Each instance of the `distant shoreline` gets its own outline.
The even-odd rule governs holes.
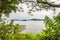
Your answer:
[[[9,19],[6,21],[12,21],[10,20],[17,21],[44,21],[44,19]]]

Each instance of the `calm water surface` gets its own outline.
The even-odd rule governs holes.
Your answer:
[[[45,26],[44,21],[14,21],[14,23],[16,23],[20,24],[25,25],[26,29],[27,30],[22,31],[25,32],[33,33],[37,33],[40,32],[43,28],[44,30]]]

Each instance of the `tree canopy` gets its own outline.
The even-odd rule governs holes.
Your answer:
[[[17,8],[18,4],[23,3],[28,3],[26,4],[31,3],[32,3],[32,9],[28,10],[30,11],[33,11],[33,8],[37,6],[40,8],[36,8],[34,9],[41,10],[41,8],[49,9],[47,8],[51,9],[49,8],[53,7],[51,8],[60,7],[60,4],[53,4],[56,2],[48,2],[51,0],[0,0],[0,18],[2,14],[5,14],[7,17],[10,13],[10,12],[14,11],[15,13],[18,8],[18,6]]]
[[[17,8],[17,5],[22,1],[20,0],[0,0],[0,18],[2,14],[5,14],[6,16],[10,15],[8,14],[13,11],[16,12]]]

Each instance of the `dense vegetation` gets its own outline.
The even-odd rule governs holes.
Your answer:
[[[7,17],[10,13],[10,12],[14,11],[15,13],[18,7],[16,6],[22,1],[20,0],[0,0],[0,18],[2,14],[5,14]]]
[[[53,19],[50,19],[49,17],[46,16],[45,18],[45,25],[47,25],[45,26],[46,28],[45,30],[42,30],[42,32],[36,34],[30,34],[30,33],[21,33],[22,30],[26,29],[22,25],[19,25],[19,24],[14,24],[14,22],[12,21],[10,23],[6,23],[2,21],[2,22],[0,22],[0,40],[60,40],[60,14],[56,16],[54,16],[54,18]],[[16,12],[18,8],[18,4],[22,2],[23,3],[29,0],[26,0],[24,1],[24,0],[0,0],[0,21],[1,21],[1,16],[2,16],[2,14],[5,14],[6,16],[9,16],[10,12],[12,12],[13,11]],[[60,7],[60,4],[57,5],[56,4],[54,4],[54,2],[48,2],[49,0],[38,0],[36,2],[30,1],[30,3],[32,3],[32,10],[30,9],[30,11],[34,11],[33,9],[36,8],[37,10],[41,10],[41,8],[50,9],[50,7],[56,8],[55,7]],[[40,7],[37,9],[36,6]],[[41,4],[40,6],[39,4]],[[36,2],[38,2],[36,3]],[[46,4],[47,4],[47,5]]]
[[[2,22],[4,21],[0,22],[0,40],[16,40],[14,37],[18,34],[23,30],[26,28],[24,27],[23,26],[18,24],[14,24],[12,20],[10,23]]]
[[[15,26],[12,20],[11,22],[7,24],[4,22],[0,22],[0,40],[60,40],[60,14],[56,16],[55,15],[53,19],[50,19],[50,18],[46,16],[45,19],[45,23],[46,27],[45,25],[46,29],[44,30],[42,30],[42,32],[36,34],[24,33],[20,33],[24,28],[24,27],[18,24],[15,24]]]

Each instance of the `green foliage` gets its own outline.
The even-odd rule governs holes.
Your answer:
[[[55,15],[53,19],[50,19],[50,18],[46,16],[45,19],[45,25],[46,29],[44,30],[42,30],[42,32],[35,34],[24,33],[20,33],[24,28],[24,27],[18,24],[15,24],[15,26],[12,20],[11,22],[7,24],[4,22],[0,22],[0,40],[60,40],[60,15],[59,13],[56,17]]]
[[[17,24],[15,26],[12,20],[9,24],[5,24],[5,22],[0,22],[0,40],[60,40],[60,14],[56,16],[54,16],[53,20],[46,16],[45,19],[45,23],[46,27],[45,25],[46,29],[45,30],[41,30],[43,31],[37,34],[33,34],[25,33],[19,33],[24,29],[21,25]]]
[[[55,17],[54,18],[56,22],[60,23],[60,12],[59,15],[58,15]]]
[[[44,0],[37,0],[38,2],[42,2]]]
[[[60,14],[59,14],[53,18],[53,20],[46,16],[45,21],[46,26],[46,30],[43,30],[40,34],[40,39],[43,40],[60,40]]]
[[[15,36],[21,32],[21,30],[24,30],[24,27],[22,25],[16,24],[14,25],[13,21],[11,21],[11,22],[7,24],[4,22],[0,22],[0,39],[3,40],[13,40],[14,39],[15,40]]]
[[[3,12],[6,16],[10,15],[8,14],[13,11],[16,12],[17,6],[21,1],[22,0],[0,0],[0,16],[1,16]]]
[[[0,22],[0,40],[60,40],[60,14],[56,16],[53,18],[53,20],[46,16],[45,19],[45,25],[46,29],[41,32],[37,34],[31,34],[25,33],[27,34],[21,34],[20,32],[25,29],[24,28],[23,26],[18,24],[14,25],[13,21],[11,21],[11,22],[7,24],[4,22]],[[9,16],[10,12],[14,11],[15,13],[17,9],[17,5],[22,1],[20,0],[0,0],[0,18],[3,13],[7,16]],[[49,6],[44,4],[43,3],[42,8],[48,8]],[[42,2],[43,0],[37,0],[38,2]],[[50,5],[49,2],[48,4]],[[0,19],[1,21],[1,17]],[[45,0],[46,1],[48,0]],[[35,6],[34,5],[34,7],[35,7]]]

